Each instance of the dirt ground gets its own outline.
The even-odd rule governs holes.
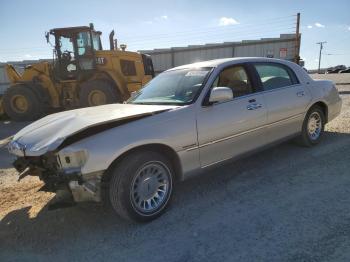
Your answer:
[[[99,261],[273,261],[349,261],[350,254],[350,86],[350,77],[345,80],[344,85],[337,85],[343,100],[342,114],[326,126],[326,130],[322,143],[314,148],[301,148],[290,141],[236,162],[214,169],[199,177],[194,178],[178,185],[172,204],[166,213],[158,219],[148,224],[136,224],[124,222],[98,204],[82,204],[70,208],[48,211],[47,206],[54,194],[38,191],[42,185],[38,179],[28,177],[17,183],[17,175],[11,167],[12,158],[7,153],[5,149],[0,149],[0,261],[55,261],[76,260]],[[0,139],[13,134],[27,123],[1,122],[0,127]]]

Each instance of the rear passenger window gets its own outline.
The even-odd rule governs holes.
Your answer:
[[[218,78],[214,81],[213,86],[214,87],[227,87],[231,88],[233,93],[233,98],[238,97],[252,93],[252,87],[247,74],[243,66],[234,66],[225,69],[219,74]]]
[[[260,77],[264,90],[270,90],[283,87],[289,86],[295,84],[296,80],[292,78],[290,72],[289,74],[288,69],[283,66],[278,65],[260,64],[262,65],[256,64],[255,67]]]

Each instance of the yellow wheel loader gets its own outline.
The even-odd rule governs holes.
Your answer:
[[[23,74],[19,74],[12,65],[6,65],[6,69],[11,85],[5,92],[1,102],[4,111],[12,120],[19,121],[35,120],[48,113],[58,111],[82,107],[95,106],[104,104],[122,102],[130,97],[131,92],[138,90],[155,75],[151,58],[147,55],[125,51],[126,45],[121,45],[121,49],[117,47],[116,40],[113,39],[114,31],[109,35],[110,45],[110,50],[102,50],[100,37],[101,32],[95,31],[93,25],[88,26],[52,29],[46,35],[47,42],[50,43],[50,36],[54,36],[54,58],[52,63],[42,62],[28,66],[24,70]]]

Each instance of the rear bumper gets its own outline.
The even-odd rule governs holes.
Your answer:
[[[339,96],[339,100],[338,98],[337,101],[330,106],[329,105],[328,112],[328,122],[332,121],[335,118],[339,115],[340,115],[342,106],[342,100]]]

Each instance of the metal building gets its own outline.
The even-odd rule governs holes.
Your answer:
[[[200,61],[210,60],[219,58],[240,57],[262,57],[279,58],[289,60],[293,60],[295,57],[295,34],[281,34],[279,38],[263,38],[259,40],[244,40],[240,42],[229,42],[200,45],[190,45],[186,47],[175,47],[163,49],[143,50],[139,50],[139,52],[151,55],[153,61],[155,72],[159,73],[173,67]]]

